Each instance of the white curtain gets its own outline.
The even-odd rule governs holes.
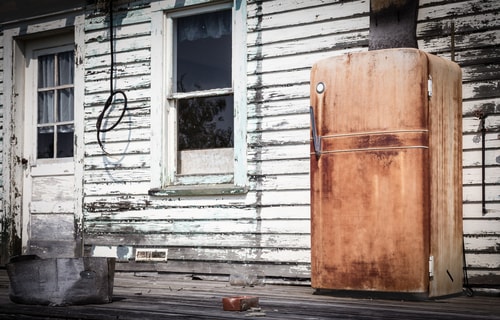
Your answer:
[[[74,72],[74,55],[73,51],[68,51],[57,54],[57,77],[56,75],[55,60],[56,55],[46,55],[38,57],[38,121],[39,124],[74,120],[74,97],[73,88],[50,89],[55,86],[64,85],[69,85],[73,84]],[[57,119],[55,112],[56,100],[57,98]]]
[[[73,51],[63,52],[58,54],[58,75],[59,85],[69,84],[73,84],[74,72],[74,55]]]
[[[74,120],[74,109],[73,88],[58,90],[58,121],[70,121]]]
[[[55,85],[55,81],[54,66],[55,60],[53,55],[38,56],[38,88],[44,88],[51,87]]]
[[[73,84],[74,74],[74,55],[73,51],[66,51],[58,54],[58,84],[60,85]],[[74,120],[74,107],[73,103],[74,99],[73,94],[73,88],[64,89],[58,90],[58,121],[70,121]]]
[[[225,35],[231,35],[231,10],[226,10],[224,11],[197,15],[180,18],[179,17],[177,25],[178,31],[178,41],[182,41],[186,40],[191,41],[200,39],[213,38],[217,39]]]

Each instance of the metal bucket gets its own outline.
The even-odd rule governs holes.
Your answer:
[[[115,258],[90,257],[76,258],[52,258],[42,259],[35,255],[25,255],[12,258],[6,266],[10,282],[10,291],[9,296],[12,302],[23,304],[50,305],[54,306],[108,303],[112,301],[115,263]]]

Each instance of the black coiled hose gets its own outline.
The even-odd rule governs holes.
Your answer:
[[[124,116],[127,109],[127,97],[124,91],[120,90],[114,90],[113,82],[114,64],[114,39],[113,16],[113,9],[112,4],[113,0],[109,0],[109,24],[110,53],[111,58],[110,67],[110,95],[105,103],[104,107],[98,117],[96,122],[97,136],[97,140],[99,145],[104,153],[108,154],[105,149],[101,140],[101,133],[107,132],[112,130],[120,123]],[[117,121],[111,126],[106,128],[102,128],[102,123],[104,118],[112,104],[116,95],[122,95],[124,102],[122,111]]]

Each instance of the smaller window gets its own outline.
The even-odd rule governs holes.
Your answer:
[[[50,54],[42,54],[37,57],[38,62],[37,111],[37,159],[47,159],[73,157],[74,119],[74,88],[73,84],[74,72],[74,53],[72,50]]]

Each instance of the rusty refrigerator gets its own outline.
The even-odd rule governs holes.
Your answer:
[[[312,288],[319,289],[409,294],[426,297],[444,296],[461,292],[463,283],[462,224],[461,70],[455,63],[416,49],[387,49],[334,56],[317,62],[311,70],[311,271]]]

